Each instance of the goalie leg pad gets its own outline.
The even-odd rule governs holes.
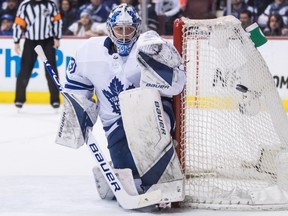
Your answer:
[[[101,199],[113,200],[115,198],[114,194],[107,183],[99,167],[94,167],[93,170],[92,169],[95,181],[97,190]],[[138,195],[138,192],[133,178],[131,169],[125,168],[127,169],[113,169],[115,173],[122,185],[129,195]]]
[[[97,105],[94,101],[89,100],[85,97],[80,95],[75,95],[67,93],[63,93],[64,99],[64,105],[61,118],[60,123],[55,142],[58,144],[73,148],[78,148],[83,145],[86,140],[87,136],[87,131],[92,129],[93,126],[97,120],[99,109]]]
[[[175,201],[175,193],[179,194],[177,201],[183,200],[183,184],[184,178],[181,169],[180,164],[175,151],[170,133],[170,124],[169,119],[165,118],[160,95],[157,90],[145,88],[138,88],[123,92],[119,95],[119,99],[124,127],[129,147],[131,152],[144,188],[148,190],[152,185],[157,184],[160,188],[161,183],[168,183],[161,189],[168,189],[167,184],[171,184],[172,185],[179,181],[181,186],[177,190],[174,186],[171,193],[173,197],[165,197],[166,201],[172,200]]]

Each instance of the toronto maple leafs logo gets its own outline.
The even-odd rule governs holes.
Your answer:
[[[110,103],[112,108],[113,112],[118,114],[120,115],[121,113],[119,104],[119,100],[118,95],[124,90],[124,86],[118,78],[114,77],[111,81],[109,87],[108,85],[109,90],[102,90],[103,93]],[[135,88],[133,85],[130,85],[126,90],[132,89]]]

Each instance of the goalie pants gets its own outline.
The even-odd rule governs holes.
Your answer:
[[[131,152],[129,148],[124,129],[122,119],[117,120],[118,127],[108,136],[108,147],[110,154],[111,159],[113,163],[114,168],[119,168],[117,169],[126,168],[131,168],[134,178],[140,177],[139,175],[134,161]],[[156,167],[151,168],[148,175],[150,175],[140,179],[142,180],[142,185],[149,186],[157,183],[166,167],[160,165]],[[175,119],[172,104],[172,100],[169,98],[162,98],[163,107],[164,111],[169,115],[171,127],[171,132],[172,134],[175,124]],[[144,156],[142,160],[147,160]]]

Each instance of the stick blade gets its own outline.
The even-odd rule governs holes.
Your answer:
[[[35,51],[43,62],[47,61],[47,58],[44,52],[42,47],[39,45],[37,45],[34,49]]]

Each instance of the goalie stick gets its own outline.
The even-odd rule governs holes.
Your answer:
[[[87,145],[103,175],[110,188],[113,192],[119,204],[125,209],[136,209],[159,204],[161,201],[161,191],[159,190],[154,191],[145,193],[140,195],[133,196],[127,193],[123,187],[120,181],[106,159],[97,142],[93,135],[91,130],[88,130],[88,138],[85,145]],[[69,94],[64,92],[61,84],[57,76],[51,67],[50,63],[49,63],[41,46],[39,45],[33,48],[40,58],[44,63],[46,68],[63,97],[69,100],[68,98]]]

